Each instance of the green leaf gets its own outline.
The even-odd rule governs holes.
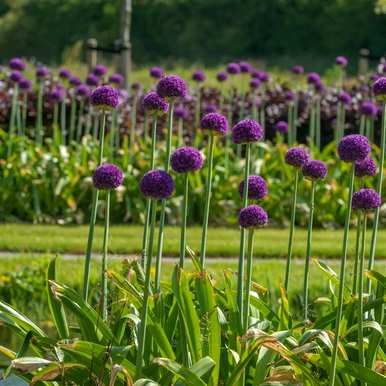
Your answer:
[[[338,368],[339,370],[352,376],[356,379],[367,383],[368,386],[386,386],[386,377],[376,372],[358,364],[350,361],[344,360],[341,365],[338,361]]]
[[[175,360],[175,354],[173,349],[168,339],[164,330],[159,323],[150,323],[152,324],[148,324],[148,328],[151,333],[152,337],[156,343],[161,354],[164,356],[173,360]]]

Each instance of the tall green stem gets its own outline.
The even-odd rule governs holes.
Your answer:
[[[22,114],[21,118],[22,122],[22,134],[23,136],[26,135],[27,122],[28,104],[28,92],[24,92],[23,98],[22,109]]]
[[[203,224],[200,251],[200,260],[202,267],[205,267],[206,253],[207,233],[208,229],[209,213],[212,187],[213,157],[215,141],[215,136],[211,131],[210,135],[209,140],[208,165],[208,169],[206,183],[205,202]]]
[[[103,250],[102,260],[101,285],[102,292],[101,299],[101,312],[103,320],[106,321],[107,319],[107,299],[108,295],[107,280],[107,266],[108,244],[109,233],[110,213],[110,197],[111,193],[110,190],[107,190],[106,195],[106,204],[105,223],[104,227]]]
[[[295,175],[293,195],[292,199],[291,220],[289,233],[288,250],[287,256],[285,276],[284,287],[287,293],[288,292],[289,280],[290,273],[293,248],[294,235],[295,225],[296,214],[297,196],[299,176],[299,170],[300,169],[296,168]]]
[[[61,123],[61,142],[64,146],[65,145],[66,127],[66,98],[64,97],[61,103],[61,110],[60,114],[61,118],[60,117]]]
[[[57,146],[59,144],[60,140],[59,141],[58,124],[58,109],[59,107],[57,102],[56,101],[54,105],[53,118],[53,123],[52,127],[54,142]]]
[[[8,151],[7,155],[10,156],[12,152],[12,144],[15,131],[16,121],[16,117],[18,106],[18,85],[19,84],[15,83],[13,90],[11,110],[9,128]]]
[[[361,231],[361,220],[360,216],[358,216],[358,220],[356,232],[356,238],[355,257],[353,275],[353,284],[352,291],[353,295],[357,295],[358,285],[358,269],[360,257],[360,251]]]
[[[316,101],[315,112],[315,121],[316,141],[316,146],[319,151],[320,151],[321,147],[321,119],[320,102],[320,98],[318,97]]]
[[[243,321],[245,329],[248,329],[249,314],[250,300],[250,295],[252,278],[253,268],[253,250],[254,232],[254,228],[248,229],[248,236],[247,259],[246,280],[245,296],[244,317],[244,321]]]
[[[315,192],[316,182],[312,181],[311,193],[310,200],[310,207],[308,225],[306,254],[304,276],[304,281],[303,292],[304,306],[303,315],[304,321],[308,321],[308,310],[309,302],[308,297],[309,293],[308,288],[309,290],[309,275],[310,261],[312,250],[312,233],[314,212],[315,200]]]
[[[143,299],[142,306],[140,322],[138,338],[138,346],[136,362],[136,378],[138,379],[142,376],[143,360],[144,353],[145,349],[145,342],[147,322],[148,309],[149,303],[149,298],[151,290],[150,284],[151,278],[151,269],[153,252],[155,228],[156,218],[157,202],[153,200],[151,202],[151,218],[150,225],[149,248],[149,252],[145,270],[145,279]]]
[[[83,120],[82,122],[83,117],[84,103],[83,98],[80,102],[78,114],[77,128],[76,137],[76,142],[77,140],[78,144],[82,137],[82,126]]]
[[[181,226],[180,249],[180,267],[183,268],[184,266],[186,251],[186,233],[187,219],[188,205],[189,183],[189,174],[185,172],[184,177],[184,193],[182,207],[182,221]]]
[[[131,116],[131,120],[130,137],[130,147],[131,153],[133,153],[135,140],[136,131],[137,111],[137,96],[134,96],[133,100]]]
[[[76,116],[77,104],[75,96],[73,96],[71,101],[70,120],[70,125],[69,142],[70,142],[75,139],[75,130]]]
[[[332,355],[332,361],[329,385],[334,386],[335,385],[336,371],[336,367],[338,350],[340,327],[340,323],[342,318],[343,304],[343,299],[345,283],[346,264],[347,260],[348,242],[349,230],[351,215],[352,207],[351,209],[353,190],[355,171],[355,167],[353,163],[351,166],[351,172],[349,186],[349,197],[347,205],[348,205],[346,215],[343,242],[343,249],[342,253],[340,270],[339,283],[338,303],[337,310],[337,314],[335,320],[336,323],[335,328],[335,335],[333,348]]]
[[[36,142],[37,146],[42,144],[43,126],[43,90],[44,84],[43,86],[43,81],[39,81],[39,85],[37,101],[37,110],[36,123],[35,132],[36,130],[35,137]]]

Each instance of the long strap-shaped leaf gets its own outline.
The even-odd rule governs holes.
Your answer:
[[[352,376],[356,379],[361,381],[367,383],[367,386],[386,386],[386,377],[376,372],[358,364],[354,362],[344,360],[341,365],[338,361],[338,370],[348,374]]]

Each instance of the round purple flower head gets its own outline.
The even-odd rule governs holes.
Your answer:
[[[374,95],[381,99],[386,99],[386,77],[379,77],[374,83],[372,87],[372,88]]]
[[[377,208],[381,205],[381,198],[379,194],[375,190],[363,188],[358,191],[353,193],[352,202],[352,208],[359,210],[373,210]]]
[[[188,111],[184,106],[180,105],[181,106],[176,106],[174,110],[174,115],[176,118],[183,119],[183,120],[187,119],[188,115]]]
[[[338,66],[345,67],[346,67],[348,63],[348,59],[344,56],[337,56],[335,60],[335,62]]]
[[[65,92],[63,88],[63,87],[56,86],[51,90],[50,91],[48,95],[49,100],[53,102],[59,102],[63,100],[65,96]]]
[[[162,170],[151,170],[145,174],[142,178],[140,182],[140,189],[143,195],[148,198],[157,199],[165,199],[169,198],[172,194],[174,190],[174,182],[171,176],[166,172]]]
[[[207,114],[212,113],[217,111],[217,106],[213,104],[207,104],[209,103],[205,104],[204,109],[203,107],[204,114]]]
[[[285,162],[290,165],[295,167],[300,168],[306,163],[309,161],[309,155],[306,149],[302,147],[293,147],[288,150],[285,156]]]
[[[288,126],[287,122],[283,121],[278,121],[275,126],[275,130],[281,133],[282,134],[286,134],[288,131]]]
[[[234,62],[230,63],[229,63],[226,68],[227,73],[233,75],[240,73],[241,69],[240,70],[240,65],[237,63],[232,63]]]
[[[360,110],[361,114],[370,117],[376,117],[376,116],[378,112],[378,108],[373,102],[369,101],[365,101],[361,103]]]
[[[262,199],[266,197],[268,193],[268,189],[266,181],[260,176],[256,175],[251,175],[248,179],[248,198],[254,200],[258,200]],[[244,181],[240,182],[238,190],[241,198],[243,198],[244,190]]]
[[[98,86],[99,82],[99,78],[94,74],[93,75],[92,73],[88,75],[86,79],[86,83],[87,85],[92,87],[93,86]]]
[[[356,177],[375,176],[377,171],[377,167],[375,162],[372,158],[368,157],[366,157],[366,158],[360,161],[356,161],[355,164],[355,175]]]
[[[95,89],[91,94],[91,104],[96,107],[102,110],[109,110],[113,109],[117,107],[119,103],[119,95],[118,91],[114,88],[110,86],[104,85],[106,86],[100,86]]]
[[[158,95],[164,98],[168,98],[185,97],[187,94],[187,86],[185,81],[180,77],[176,75],[169,75],[161,78],[157,85],[156,92],[157,90]]]
[[[156,92],[152,91],[145,95],[142,101],[142,105],[144,109],[148,112],[153,115],[161,115],[167,112],[169,107],[169,105],[165,99],[159,96]]]
[[[353,135],[348,135],[342,138],[338,145],[338,154],[341,160],[347,162],[354,162],[363,160],[367,157],[371,150],[367,137],[361,135],[355,134],[351,134]]]
[[[71,85],[76,87],[82,84],[81,80],[76,76],[72,76],[69,78],[69,82]]]
[[[304,164],[302,168],[302,172],[305,178],[313,180],[323,179],[326,177],[327,173],[327,167],[325,163],[319,160],[311,160]]]
[[[218,72],[216,76],[217,80],[217,81],[222,82],[226,81],[228,77],[227,73],[223,71],[219,71],[221,72]]]
[[[241,61],[239,64],[241,73],[248,73],[252,70],[252,66],[250,65],[251,64],[245,61]]]
[[[27,91],[31,90],[32,86],[32,82],[28,79],[22,78],[18,83],[21,90],[26,91]]]
[[[158,79],[160,79],[164,74],[164,70],[160,67],[155,66],[155,67],[150,68],[150,69],[149,73],[151,77]]]
[[[266,72],[262,70],[258,70],[257,74],[256,74],[258,79],[262,82],[267,82],[269,79],[269,74]]]
[[[351,98],[350,94],[344,91],[340,91],[338,95],[338,100],[344,104],[346,105],[350,103],[351,102]]]
[[[252,78],[249,83],[250,88],[252,89],[256,89],[260,86],[261,82],[258,78]]]
[[[95,171],[93,175],[93,184],[96,189],[103,190],[111,190],[116,188],[122,185],[123,179],[124,179],[123,174],[120,168],[113,164],[106,163],[99,166]]]
[[[50,74],[50,73],[49,69],[45,66],[39,66],[36,70],[36,77],[40,79],[45,78]]]
[[[284,97],[286,101],[290,102],[294,100],[295,98],[295,93],[290,90],[286,90],[288,91],[285,91]]]
[[[124,77],[119,73],[115,73],[109,76],[109,82],[118,86],[122,85],[124,81]]]
[[[235,125],[232,130],[232,139],[235,144],[241,144],[255,142],[260,140],[263,138],[264,132],[263,128],[255,120],[249,119],[244,119]]]
[[[82,84],[78,86],[77,86],[75,90],[75,94],[80,97],[83,97],[88,98],[90,95],[90,89],[87,85],[83,84]]]
[[[300,75],[304,73],[304,68],[300,65],[294,65],[291,69],[291,71],[293,74]]]
[[[194,71],[192,75],[192,80],[196,81],[197,82],[204,82],[206,78],[204,71],[200,69],[199,69],[195,71]]]
[[[203,165],[203,158],[201,152],[195,148],[187,146],[176,149],[171,156],[171,166],[174,171],[178,173],[182,173],[193,172],[201,169]]]
[[[62,79],[66,79],[70,78],[71,74],[70,70],[69,70],[65,68],[61,68],[59,71],[59,77]]]
[[[98,64],[94,67],[93,72],[94,74],[99,77],[104,76],[108,71],[107,67],[103,65],[99,64]]]
[[[224,135],[227,133],[228,129],[228,122],[225,116],[215,112],[211,112],[213,113],[206,114],[201,120],[201,124],[200,125],[202,130],[209,130],[218,135]]]
[[[312,72],[308,74],[307,78],[307,82],[310,84],[316,85],[320,83],[321,83],[320,75],[319,74],[315,72]]]
[[[21,72],[17,70],[13,71],[12,71],[9,77],[11,81],[16,82],[14,83],[18,83],[23,77]]]
[[[239,215],[239,225],[243,228],[256,228],[265,226],[268,222],[268,215],[264,209],[257,205],[250,205],[240,210]]]
[[[25,70],[26,66],[25,62],[20,58],[14,57],[16,58],[12,58],[9,62],[9,66],[12,70],[23,71]]]

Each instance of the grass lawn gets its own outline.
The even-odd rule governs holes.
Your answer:
[[[35,253],[68,253],[83,254],[86,245],[88,226],[80,226],[38,225],[22,224],[0,224],[0,251],[7,251]],[[255,257],[286,257],[288,234],[288,229],[268,229],[257,230],[255,238]],[[239,228],[209,228],[207,255],[214,257],[237,257],[239,248]],[[111,253],[128,254],[137,254],[141,251],[142,226],[117,225],[110,228],[111,238],[109,249]],[[313,230],[313,257],[324,258],[340,258],[341,252],[341,241],[343,234],[343,230]],[[165,231],[164,256],[177,256],[179,248],[179,235],[180,231],[178,227],[167,227]],[[294,257],[304,257],[306,241],[306,229],[297,229],[295,234]],[[199,250],[201,227],[190,227],[188,231],[188,245],[195,251]],[[386,258],[386,229],[379,231],[377,251],[377,258]],[[102,242],[103,228],[99,225],[96,230],[95,251],[102,251]],[[352,256],[355,246],[355,229],[350,234],[349,252]],[[371,229],[368,233],[368,244],[371,238]]]

